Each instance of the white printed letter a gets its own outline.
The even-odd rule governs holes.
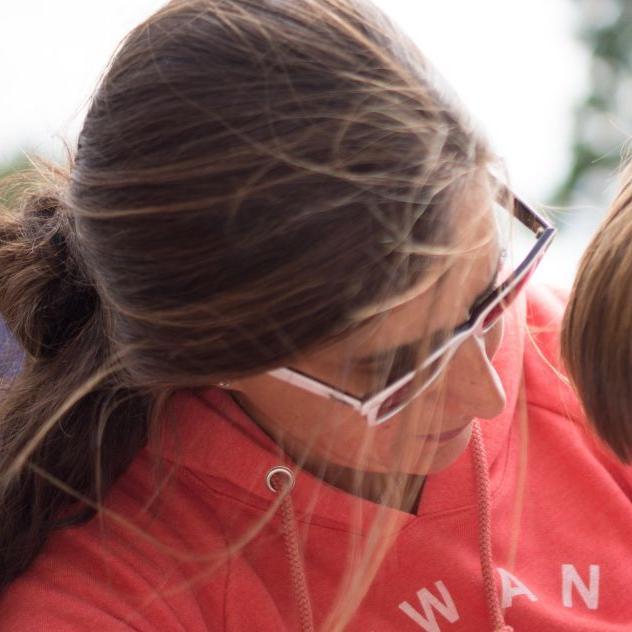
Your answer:
[[[496,568],[501,578],[502,591],[501,606],[504,608],[511,607],[514,598],[521,595],[527,596],[530,601],[537,601],[537,597],[531,592],[527,586],[513,575],[504,569],[500,568]]]

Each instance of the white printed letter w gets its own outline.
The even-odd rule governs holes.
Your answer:
[[[427,632],[440,632],[440,628],[436,620],[433,608],[437,610],[448,622],[452,623],[458,620],[459,616],[455,605],[450,594],[442,581],[438,581],[434,584],[441,595],[442,601],[427,589],[423,588],[416,592],[423,611],[423,614],[409,603],[405,601],[399,604],[399,608],[409,617]]]

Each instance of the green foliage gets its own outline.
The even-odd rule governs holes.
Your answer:
[[[576,109],[574,126],[573,157],[569,170],[555,197],[555,204],[568,204],[580,198],[596,201],[604,200],[607,184],[603,177],[615,172],[621,160],[621,150],[632,132],[632,4],[629,0],[574,0],[578,9],[580,21],[578,36],[590,53],[590,91]]]
[[[30,168],[31,165],[23,154],[18,154],[10,160],[0,165],[0,205],[10,207],[13,199],[18,193],[15,186],[11,184],[11,177]]]
[[[15,156],[11,159],[4,163],[0,163],[0,179],[3,179],[7,176],[17,172],[29,168],[29,163],[25,156],[21,154]]]

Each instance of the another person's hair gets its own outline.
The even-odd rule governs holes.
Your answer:
[[[626,462],[632,461],[632,163],[624,171],[622,184],[610,211],[582,257],[564,320],[562,335],[562,350],[563,358],[589,418],[600,436],[619,458]]]
[[[6,388],[0,403],[0,587],[26,569],[52,530],[87,519],[145,441],[171,392],[182,387],[207,387],[219,380],[258,373],[355,326],[350,316],[359,309],[412,286],[427,269],[433,244],[446,244],[459,207],[452,201],[494,158],[457,106],[442,92],[420,53],[372,5],[352,0],[177,0],[130,32],[93,97],[68,174],[56,169],[44,189],[25,196],[17,207],[4,210],[0,222],[0,312],[26,352],[23,370]]]

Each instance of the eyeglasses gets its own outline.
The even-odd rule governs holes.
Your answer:
[[[369,426],[379,425],[394,416],[430,386],[442,372],[463,342],[472,336],[482,337],[490,330],[524,287],[538,265],[556,233],[556,229],[534,210],[517,197],[512,196],[514,207],[513,215],[536,237],[536,242],[522,261],[507,279],[485,297],[473,310],[469,319],[455,328],[451,337],[438,347],[414,369],[406,373],[378,392],[364,397],[358,397],[305,374],[295,369],[285,367],[268,371],[269,375],[319,396],[337,401],[349,406],[360,413],[366,420]]]

